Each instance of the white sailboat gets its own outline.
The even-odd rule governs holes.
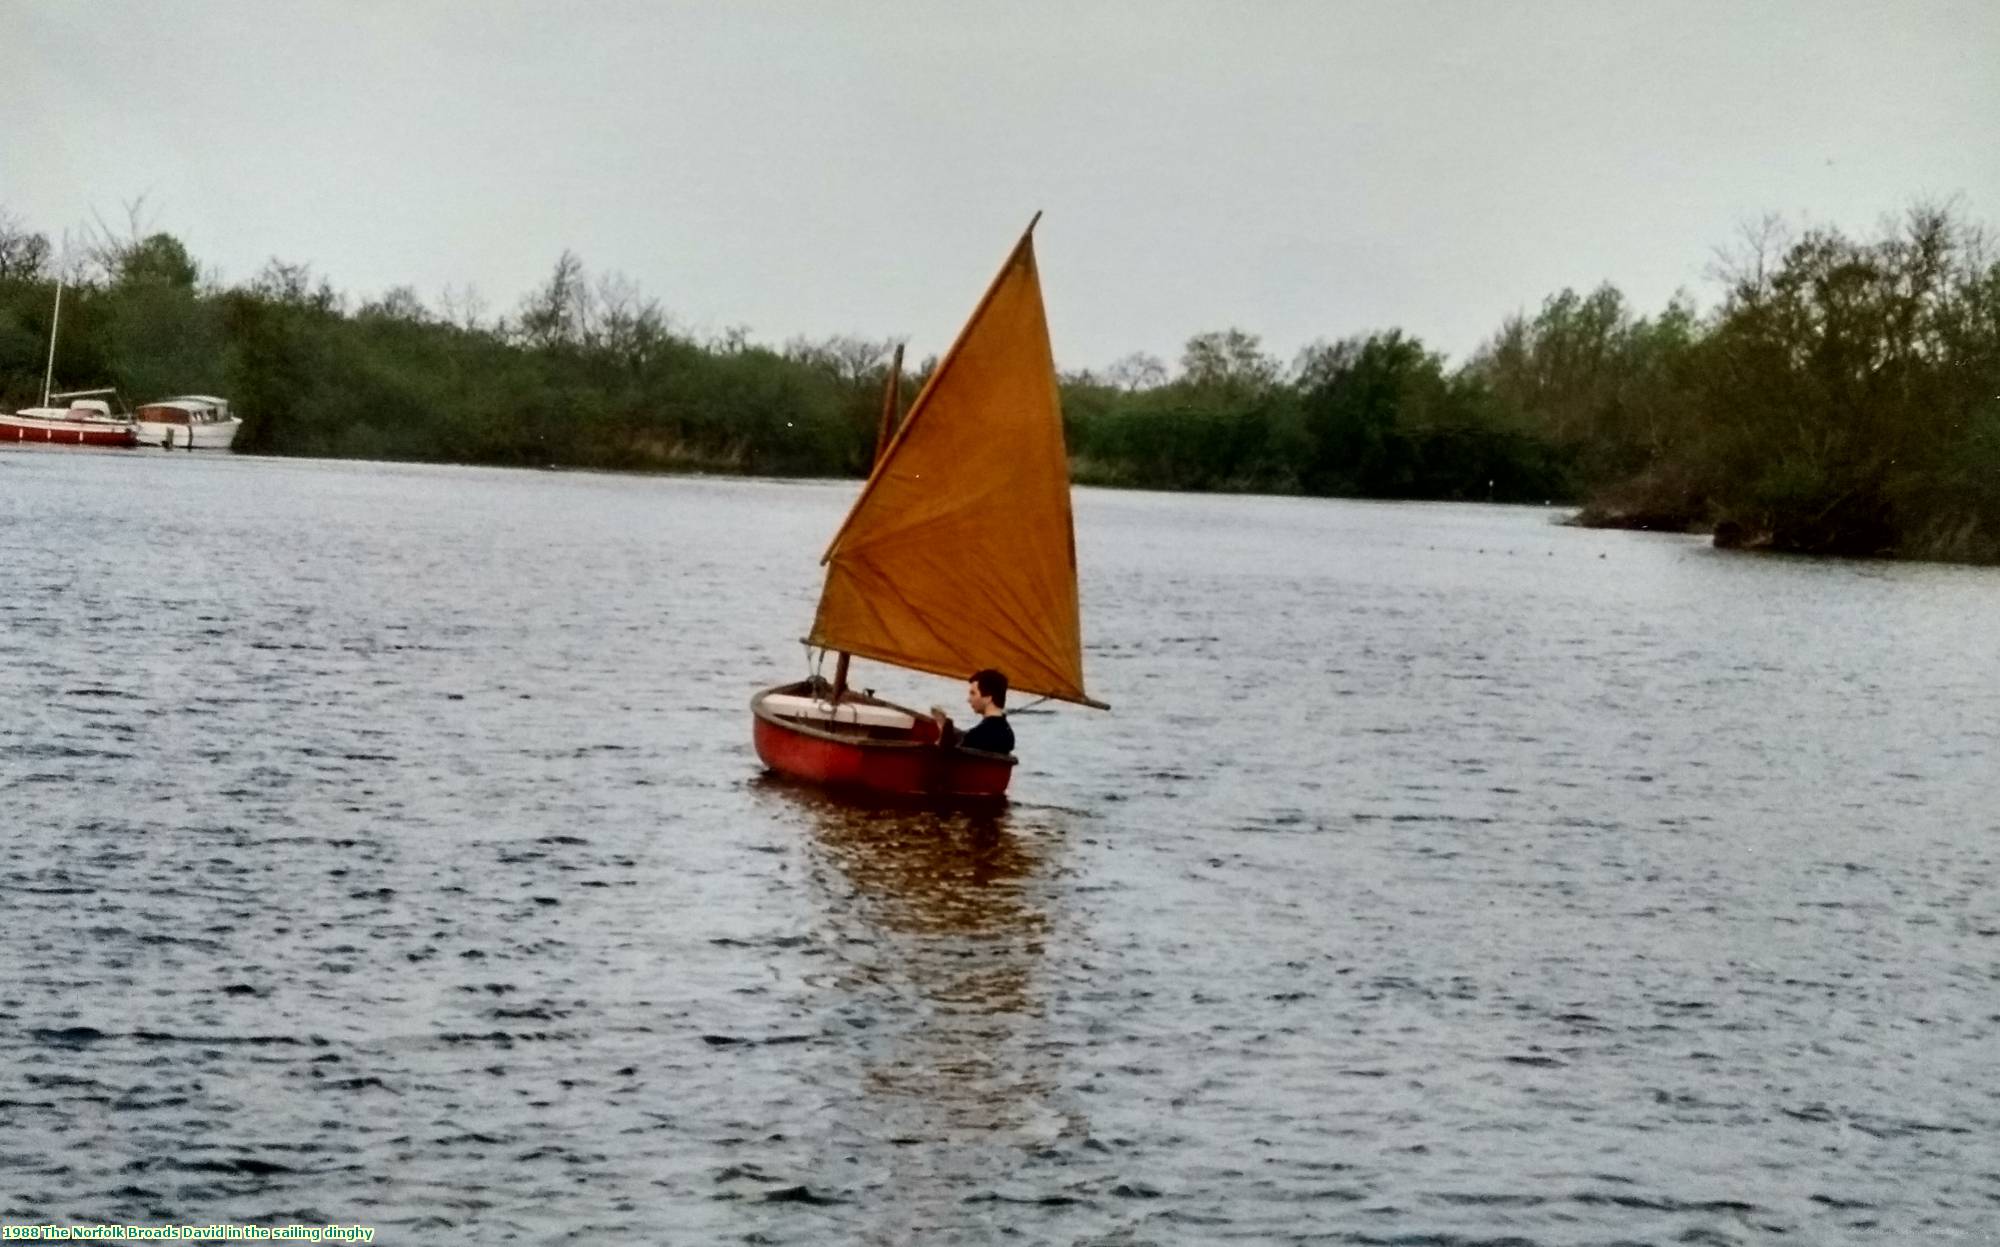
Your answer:
[[[51,393],[53,370],[62,301],[62,282],[57,284],[41,405],[9,413],[0,413],[0,441],[35,442],[57,445],[115,446],[128,447],[138,443],[138,426],[130,415],[113,411],[106,397],[115,397],[115,390],[105,389]],[[51,405],[60,399],[64,406]]]

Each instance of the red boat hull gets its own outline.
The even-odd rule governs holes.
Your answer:
[[[84,423],[80,421],[47,420],[0,415],[0,442],[8,441],[93,446],[136,446],[138,439],[137,425]]]
[[[799,683],[763,690],[752,701],[754,741],[759,758],[774,772],[815,784],[893,796],[970,799],[1003,799],[1016,762],[1008,756],[938,746],[933,721],[909,709],[854,693],[846,694],[853,702],[902,712],[915,721],[908,731],[873,730],[870,734],[830,730],[775,713],[766,703],[773,695],[810,696],[812,684]]]

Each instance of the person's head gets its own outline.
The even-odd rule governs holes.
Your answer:
[[[978,671],[969,678],[967,699],[968,704],[975,713],[984,715],[994,708],[1004,709],[1008,688],[1008,678],[999,671],[991,668]]]

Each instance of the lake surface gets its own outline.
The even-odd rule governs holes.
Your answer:
[[[857,809],[761,777],[748,737],[751,692],[801,675],[821,553],[856,485],[21,450],[0,458],[0,1222],[373,1224],[384,1242],[1098,1243],[1654,1244],[1994,1242],[2000,1203],[2000,571],[1729,555],[1686,537],[1568,530],[1550,510],[1078,491],[1076,505],[1089,686],[1116,710],[1022,714],[1014,805],[992,818]],[[858,682],[910,702],[961,707],[957,684],[857,663]]]

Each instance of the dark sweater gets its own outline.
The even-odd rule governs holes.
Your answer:
[[[959,747],[1000,754],[1011,754],[1014,748],[1014,734],[1004,714],[990,717],[982,717],[979,722],[964,733],[958,742]]]

